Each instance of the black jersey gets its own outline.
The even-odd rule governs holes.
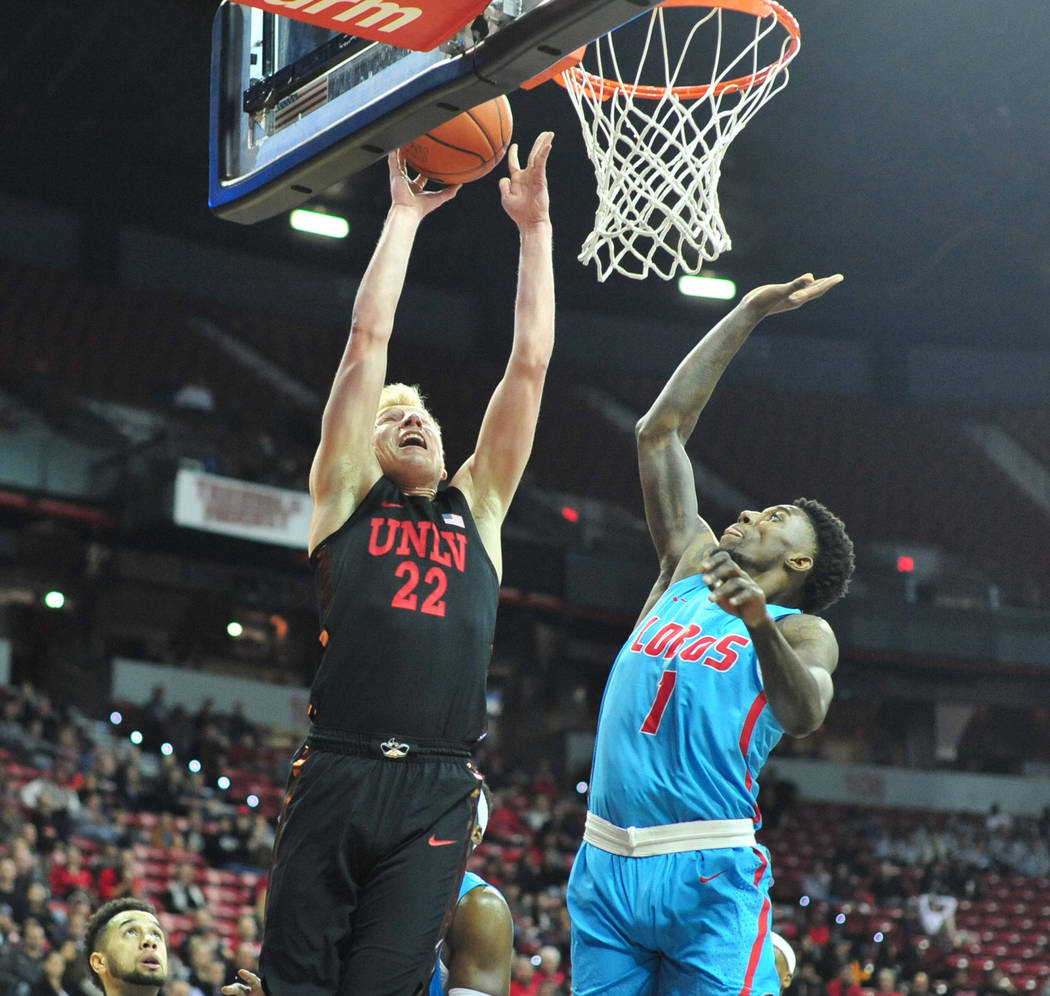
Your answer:
[[[317,727],[355,734],[394,735],[473,744],[483,733],[486,713],[485,690],[498,602],[499,582],[462,492],[450,487],[433,498],[404,495],[390,479],[382,476],[346,522],[320,543],[311,556],[319,607],[323,656],[311,689],[312,717]]]

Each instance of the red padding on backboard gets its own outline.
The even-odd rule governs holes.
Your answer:
[[[242,4],[332,30],[416,51],[430,51],[445,42],[473,21],[488,5],[489,0],[237,0]]]

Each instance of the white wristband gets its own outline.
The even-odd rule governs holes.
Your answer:
[[[489,994],[481,993],[479,990],[457,987],[449,990],[446,996],[489,996]]]

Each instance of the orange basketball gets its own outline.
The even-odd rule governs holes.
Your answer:
[[[405,146],[401,150],[408,165],[424,176],[449,185],[473,181],[487,174],[502,160],[511,141],[512,119],[510,104],[506,96],[502,95],[477,106],[434,128]]]

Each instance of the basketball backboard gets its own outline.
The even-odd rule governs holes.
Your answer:
[[[583,45],[660,4],[660,0],[495,0],[469,27],[430,51],[413,51],[353,36],[227,0],[216,10],[212,35],[209,204],[220,217],[250,225],[292,208],[340,180],[359,171],[433,127],[482,102],[518,88]]]

